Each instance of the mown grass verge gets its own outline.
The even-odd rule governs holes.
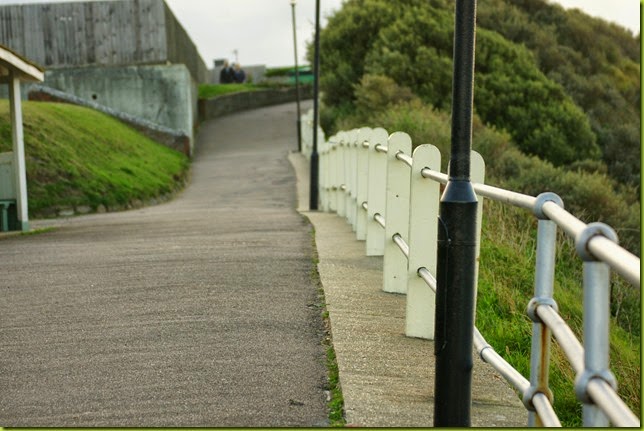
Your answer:
[[[232,83],[228,84],[201,84],[198,89],[199,99],[208,99],[223,95],[232,93],[256,91],[262,89],[264,87],[251,83]]]
[[[189,159],[184,155],[158,144],[115,119],[94,110],[67,104],[36,102],[24,102],[23,107],[23,122],[30,216],[35,218],[56,215],[58,209],[86,207],[93,211],[102,207],[107,210],[124,208],[136,201],[143,202],[173,193],[184,185],[189,169]],[[4,99],[0,104],[0,151],[12,151],[12,146],[8,102]]]

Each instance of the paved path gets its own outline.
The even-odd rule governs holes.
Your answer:
[[[334,214],[308,210],[308,195],[309,163],[300,154],[292,153],[289,157],[295,168],[298,178],[299,211],[309,219],[315,228],[315,238],[319,260],[318,269],[323,286],[344,399],[346,419],[349,425],[367,427],[433,427],[435,357],[433,342],[404,336],[406,296],[382,291],[382,277],[383,257],[365,256],[365,242],[356,240],[355,234],[345,219]],[[487,364],[475,356],[473,369],[471,423],[476,427],[525,427],[527,423],[527,411],[518,397],[501,376]]]
[[[0,426],[53,426],[57,427],[136,426],[306,426],[325,425],[327,417],[325,398],[326,373],[317,284],[313,277],[311,226],[295,210],[295,178],[287,157],[288,150],[296,147],[294,104],[231,115],[205,124],[200,129],[191,185],[174,202],[127,212],[85,216],[51,222],[33,222],[32,226],[57,225],[56,231],[29,236],[13,236],[0,239]]]
[[[317,282],[312,278],[314,254],[310,224],[296,212],[295,176],[287,159],[288,149],[294,149],[294,105],[285,105],[228,116],[201,126],[191,186],[171,203],[134,211],[33,223],[34,227],[56,225],[57,231],[30,236],[5,237],[0,244],[0,426],[313,426],[326,424],[325,392],[326,378]],[[330,319],[349,425],[431,427],[433,420],[433,343],[403,336],[405,297],[381,291],[382,258],[364,256],[364,243],[356,240],[346,222],[335,215],[308,211],[300,205],[301,213],[315,225],[318,265]],[[518,398],[488,366],[475,360],[472,420],[474,427],[524,426],[527,415]],[[298,154],[289,154],[298,176],[299,202],[307,205],[307,164]]]

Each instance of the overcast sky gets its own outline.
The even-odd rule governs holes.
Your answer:
[[[211,67],[214,58],[226,58],[235,60],[234,49],[237,53],[240,64],[265,64],[269,66],[293,65],[294,59],[291,8],[291,0],[165,0],[196,43],[205,62]],[[637,35],[640,28],[640,0],[550,0],[562,4],[565,8],[573,7],[580,8],[590,15],[597,16],[617,23],[631,30]],[[306,42],[312,42],[315,23],[315,0],[296,0],[296,15],[299,61],[304,62]],[[325,25],[325,17],[341,7],[343,0],[320,0],[321,10],[321,26]]]
[[[291,0],[166,0],[173,12],[196,44],[201,55],[208,67],[212,67],[214,58],[227,58],[235,62],[235,49],[239,62],[243,65],[265,64],[270,67],[292,65],[294,61]],[[640,32],[640,0],[549,0],[561,4],[565,7],[577,7],[591,15],[615,22],[631,30],[636,34]],[[306,42],[312,42],[315,19],[315,0],[297,0],[296,13],[298,48],[298,56],[300,63],[304,63]],[[320,0],[321,8],[321,25],[325,25],[325,17],[341,7],[343,0]],[[61,0],[0,0],[0,4],[59,2]]]

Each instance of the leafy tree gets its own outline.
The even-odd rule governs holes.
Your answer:
[[[499,33],[516,44],[523,44],[531,50],[541,71],[564,88],[577,105],[581,107],[588,117],[610,175],[623,183],[640,185],[640,137],[639,130],[640,108],[640,36],[633,36],[631,32],[616,25],[586,15],[578,10],[565,11],[561,6],[540,0],[480,0],[477,19],[479,26]]]

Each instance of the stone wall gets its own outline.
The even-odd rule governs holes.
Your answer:
[[[296,101],[296,89],[293,87],[284,89],[271,89],[245,92],[228,94],[216,97],[212,99],[199,99],[199,122],[214,118],[220,117],[235,112],[267,106],[292,102]],[[302,86],[300,89],[300,96],[301,100],[311,99],[313,96],[313,90],[311,86]]]

